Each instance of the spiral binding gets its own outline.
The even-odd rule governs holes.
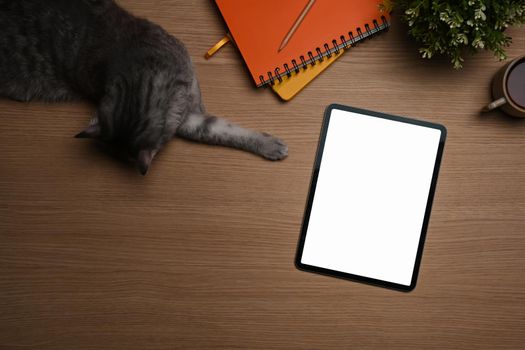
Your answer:
[[[350,47],[355,47],[357,43],[365,39],[369,38],[390,27],[390,24],[384,16],[381,16],[381,23],[380,25],[376,19],[372,21],[373,29],[368,23],[364,24],[364,32],[360,27],[356,28],[356,36],[352,31],[348,32],[348,36],[342,35],[339,37],[340,43],[334,38],[330,43],[325,43],[322,48],[318,47],[314,50],[315,52],[310,51],[307,53],[308,59],[303,54],[299,58],[300,64],[295,58],[290,61],[292,67],[287,63],[284,64],[284,72],[278,67],[271,71],[267,71],[267,78],[262,75],[259,76],[260,84],[257,86],[262,86],[268,84],[274,84],[277,79],[280,83],[282,81],[284,76],[291,76],[292,72],[298,73],[301,69],[306,69],[309,64],[314,65],[318,62],[323,62],[324,57],[330,58],[334,53],[338,55],[341,49],[346,49]]]

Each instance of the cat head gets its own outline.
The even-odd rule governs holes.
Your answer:
[[[87,138],[105,141],[118,147],[126,153],[128,160],[131,160],[135,162],[141,174],[146,175],[155,156],[157,154],[161,147],[140,147],[131,149],[124,144],[115,142],[104,138],[98,118],[93,118],[87,128],[74,136],[77,138]]]
[[[174,137],[176,126],[180,124],[183,113],[187,109],[189,85],[188,80],[180,80],[180,74],[169,69],[160,69],[143,69],[118,76],[109,86],[97,109],[97,115],[83,131],[76,135],[77,138],[89,138],[101,140],[126,150],[129,157],[135,161],[141,173],[146,174],[155,156],[168,141]]]

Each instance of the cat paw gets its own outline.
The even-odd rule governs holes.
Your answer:
[[[263,157],[270,160],[280,160],[286,158],[288,154],[288,146],[281,140],[268,134],[262,133],[263,137],[262,144],[259,150],[259,154]]]

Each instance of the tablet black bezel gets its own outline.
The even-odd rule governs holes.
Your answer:
[[[295,261],[296,267],[302,270],[366,283],[408,292],[413,290],[416,285],[428,226],[441,162],[442,158],[447,131],[443,125],[371,111],[338,104],[331,104],[326,108],[313,169],[309,191]],[[301,262],[308,225],[323,153],[327,133],[331,115],[334,109],[357,113],[379,118],[422,126],[436,129],[441,131],[439,146],[434,166],[433,174],[422,227],[417,253],[410,285],[405,285],[376,279],[305,264]]]

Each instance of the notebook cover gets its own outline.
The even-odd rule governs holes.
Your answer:
[[[366,33],[365,24],[374,32],[382,29],[374,26],[374,19],[382,27],[382,15],[388,20],[388,15],[380,12],[378,7],[382,0],[317,0],[305,18],[284,49],[278,52],[280,44],[306,5],[308,0],[289,0],[285,1],[277,0],[215,0],[228,28],[246,63],[257,86],[261,86],[271,82],[278,75],[286,75],[285,63],[292,70],[294,60],[299,67],[302,62],[309,63],[312,56],[315,60],[327,54],[325,43],[329,45],[329,50],[335,50],[333,40],[335,40],[338,48],[342,48],[344,42],[341,37],[347,42],[354,38],[358,38],[358,28],[362,33]],[[353,32],[351,37],[348,32]],[[304,61],[300,60],[303,55]]]
[[[304,68],[301,68],[297,73],[293,73],[289,76],[283,77],[281,82],[272,85],[272,89],[279,97],[285,101],[289,101],[313,80],[338,59],[345,51],[345,49],[341,49],[339,53],[332,54],[331,57],[325,57],[322,62],[318,62],[314,65],[310,65]]]

